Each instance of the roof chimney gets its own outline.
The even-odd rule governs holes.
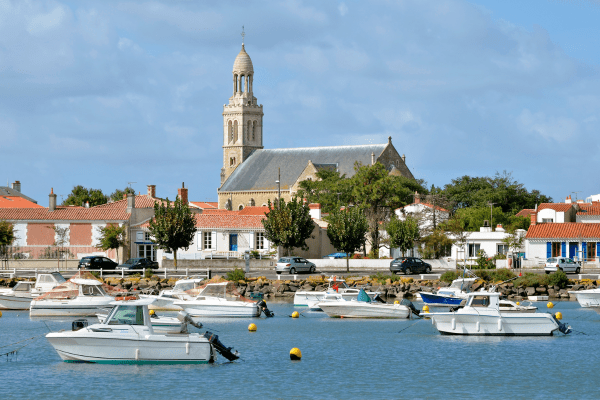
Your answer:
[[[157,197],[156,196],[155,189],[156,191],[156,185],[148,185],[147,188],[147,195],[153,198]]]
[[[188,203],[188,189],[184,187],[184,182],[182,182],[182,188],[178,189],[178,195],[182,202],[182,203],[187,205]]]
[[[310,204],[309,205],[309,213],[312,219],[321,219],[321,204],[319,203],[312,203]]]
[[[415,191],[414,198],[414,202],[415,204],[419,204],[420,202],[420,196],[417,191]]]
[[[57,195],[53,193],[53,188],[51,188],[51,192],[49,196],[49,211],[51,212],[55,211],[57,204]]]
[[[17,190],[15,191],[21,192],[21,185],[20,181],[15,181],[15,182],[11,184],[12,189]]]
[[[403,163],[405,163],[406,157],[404,153],[401,158],[402,158]]]
[[[536,225],[537,221],[537,204],[536,206],[536,210],[530,214],[530,224],[531,226]]]
[[[135,195],[130,193],[127,193],[126,198],[127,196],[127,207],[126,212],[131,214],[133,210],[134,208],[135,210]]]
[[[565,200],[565,203],[570,204],[568,203],[572,203],[572,200],[570,195],[568,195]]]
[[[375,163],[375,154],[373,151],[371,154],[371,165],[374,165]]]

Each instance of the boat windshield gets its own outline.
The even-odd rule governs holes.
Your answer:
[[[13,291],[26,292],[30,291],[31,289],[31,283],[29,282],[18,282],[16,286],[13,289]]]
[[[329,287],[332,288],[333,288],[334,285],[337,286],[338,289],[344,289],[348,288],[348,287],[344,281],[330,281],[329,283]]]
[[[488,307],[490,304],[490,300],[489,296],[472,296],[470,301],[469,306],[474,307]]]
[[[195,288],[194,282],[186,282],[184,283],[176,283],[175,287],[173,289],[174,292],[180,292],[187,291]]]
[[[50,274],[55,278],[56,282],[61,283],[66,282],[66,279],[58,272],[54,272]]]
[[[112,325],[144,325],[144,319],[143,306],[137,306],[119,305],[114,308],[111,312],[107,318],[105,324]]]
[[[456,288],[461,289],[461,287],[463,291],[468,291],[468,290],[471,286],[473,282],[474,281],[468,280],[456,279],[458,280],[454,280],[451,285],[450,288]]]
[[[81,288],[81,293],[86,296],[106,296],[106,294],[102,287],[98,285],[82,285]]]

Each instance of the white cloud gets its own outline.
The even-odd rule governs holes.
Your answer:
[[[348,8],[346,4],[343,2],[338,5],[338,10],[341,16],[345,16],[348,12]]]
[[[529,109],[524,109],[518,119],[518,122],[524,132],[537,134],[541,136],[545,139],[551,139],[560,142],[564,142],[578,134],[579,124],[572,118],[552,116],[549,117],[543,112],[532,113]]]
[[[35,36],[40,36],[46,34],[50,31],[55,29],[59,27],[63,24],[66,17],[67,13],[62,6],[58,6],[48,13],[41,14],[37,14],[31,17],[27,25],[27,29],[29,33]]]

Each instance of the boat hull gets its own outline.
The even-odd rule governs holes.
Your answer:
[[[98,333],[94,336],[88,336],[76,335],[77,332],[60,332],[51,333],[46,336],[50,343],[65,362],[83,362],[113,364],[200,364],[212,362],[216,356],[212,345],[206,340],[198,335],[178,335],[172,338],[158,335],[146,335],[143,340],[131,338],[116,339],[106,334]]]
[[[439,307],[451,307],[458,306],[464,298],[443,296],[441,295],[437,295],[429,293],[421,292],[420,294],[422,301],[430,307],[432,306]]]
[[[351,289],[340,290],[337,292],[333,291],[311,292],[304,291],[296,292],[294,296],[294,306],[298,306],[302,307],[304,306],[313,307],[317,303],[323,300],[324,296],[328,294],[337,293],[341,295],[343,299],[347,301],[356,300],[360,291],[359,289],[349,288]],[[370,292],[366,293],[370,295],[374,295],[376,293]]]
[[[501,316],[497,315],[484,315],[476,313],[439,313],[431,315],[432,322],[441,334],[450,335],[493,336],[551,336],[559,327],[550,314],[534,313],[502,313]]]
[[[190,304],[180,305],[185,311],[193,317],[259,317],[261,312],[261,311],[257,304],[253,303],[235,302],[240,304],[232,305],[203,303],[195,302],[190,302]]]
[[[110,303],[114,301],[114,298],[105,297],[107,298],[94,299],[91,301],[77,301],[77,299],[71,300],[54,300],[32,301],[30,309],[30,316],[35,317],[75,316],[94,316],[98,313],[104,310],[113,308]]]
[[[338,318],[366,318],[389,319],[405,319],[409,317],[410,312],[407,306],[396,304],[380,304],[352,301],[342,301],[338,302],[322,302],[317,304],[329,317]]]
[[[569,293],[575,295],[581,307],[586,308],[593,306],[600,306],[600,290],[596,289],[589,289],[591,290],[575,291],[569,291]]]
[[[17,296],[13,296],[0,294],[0,309],[15,310],[26,310],[30,308],[30,305],[33,298],[24,296],[24,297]]]

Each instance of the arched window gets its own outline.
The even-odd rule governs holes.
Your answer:
[[[228,199],[225,204],[225,207],[226,209],[231,211],[232,210],[232,206],[231,199]]]
[[[241,203],[238,208],[238,210],[241,210],[239,211],[243,210],[244,207]]]
[[[250,141],[251,139],[252,126],[252,122],[250,121],[248,121],[247,128],[247,140]]]
[[[252,139],[254,142],[255,138],[256,124],[256,121],[253,121],[252,128]]]
[[[252,197],[249,202],[249,206],[250,206],[254,207],[255,205],[255,201]]]
[[[233,141],[236,142],[238,141],[238,122],[236,119],[233,124]]]
[[[228,132],[229,142],[231,143],[233,140],[233,131],[232,120],[228,121]]]

